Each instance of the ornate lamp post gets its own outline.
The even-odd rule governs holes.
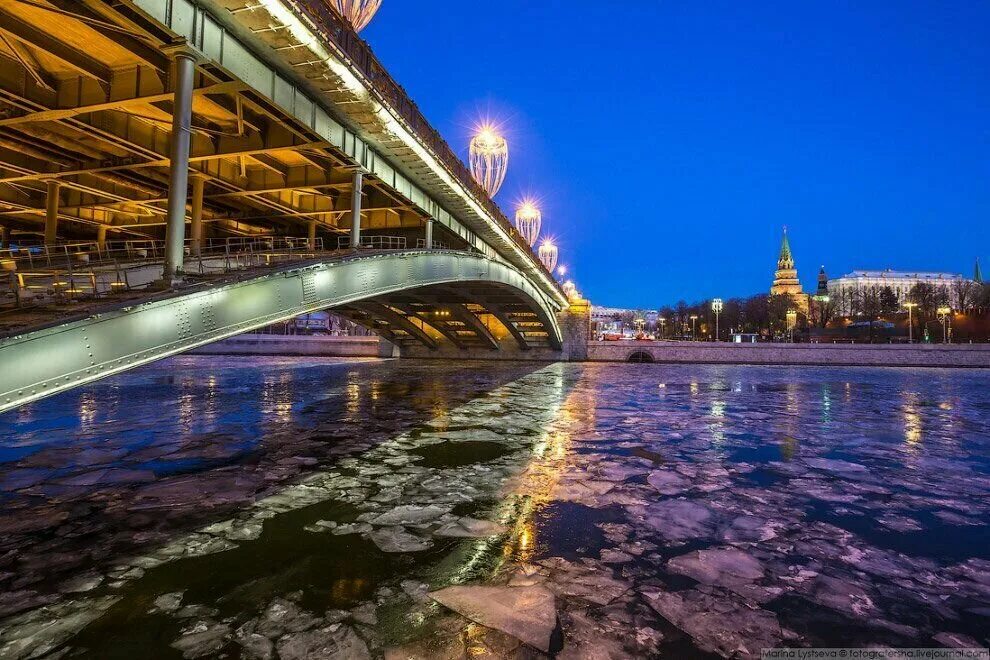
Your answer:
[[[696,341],[696,322],[699,316],[695,315],[691,315],[690,318],[692,322],[692,341]]]
[[[723,302],[721,298],[715,298],[712,302],[712,309],[715,314],[716,318],[716,326],[715,341],[719,341],[719,316],[723,309]]]
[[[470,168],[477,183],[492,197],[497,193],[505,179],[509,154],[507,140],[499,134],[495,126],[488,124],[482,125],[470,142],[469,149],[469,158]]]
[[[334,0],[333,4],[340,14],[351,23],[356,32],[361,31],[371,20],[379,8],[382,0]]]
[[[790,336],[790,342],[793,343],[794,341],[794,329],[796,325],[797,319],[797,314],[796,310],[788,310],[786,313],[787,328]]]
[[[550,239],[545,239],[538,249],[538,256],[540,260],[544,265],[548,271],[553,272],[556,266],[558,257],[558,249]]]
[[[667,319],[663,317],[659,317],[658,320],[659,325],[660,323],[661,331],[661,339],[663,339],[665,335],[665,327],[667,320]]]
[[[917,306],[917,303],[910,302],[906,302],[905,305],[908,311],[909,317],[909,344],[913,344],[913,316],[912,312],[913,308]]]
[[[517,208],[515,214],[515,224],[519,232],[523,237],[531,246],[535,244],[541,230],[542,218],[541,212],[534,202],[530,200],[524,200]]]
[[[943,343],[948,343],[948,327],[951,322],[951,308],[947,307],[939,307],[937,310],[938,317],[943,326]]]

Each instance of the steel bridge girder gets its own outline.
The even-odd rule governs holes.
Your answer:
[[[282,269],[259,277],[146,302],[80,320],[0,340],[0,412],[221,339],[310,312],[381,297],[406,290],[462,283],[478,283],[508,289],[529,305],[545,327],[552,346],[559,350],[562,334],[554,316],[559,309],[526,276],[508,264],[468,252],[408,251],[368,255],[357,255]]]

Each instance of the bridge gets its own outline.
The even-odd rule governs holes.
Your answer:
[[[198,346],[304,313],[330,307],[404,347],[449,352],[532,350],[558,355],[564,339],[558,317],[569,305],[564,292],[461,162],[346,21],[323,0],[0,0],[0,272],[10,280],[0,299],[0,411]]]

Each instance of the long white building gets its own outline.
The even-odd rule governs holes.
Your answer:
[[[902,304],[907,301],[911,288],[920,282],[928,283],[945,290],[951,307],[958,307],[958,297],[957,288],[961,282],[973,282],[960,274],[939,272],[916,272],[885,270],[856,270],[839,278],[828,280],[829,297],[837,304],[836,313],[841,314],[852,314],[851,304],[858,292],[875,287],[879,288],[888,287],[897,295],[898,301]]]

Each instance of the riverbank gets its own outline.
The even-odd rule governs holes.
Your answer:
[[[394,346],[389,342],[377,336],[331,336],[309,335],[269,335],[248,333],[229,338],[190,350],[188,354],[211,355],[299,356],[318,357],[393,357]]]
[[[728,364],[834,366],[869,366],[990,368],[990,344],[797,344],[775,343],[742,344],[728,343],[656,341],[588,341],[588,361],[680,363],[687,364]]]
[[[971,368],[990,368],[990,344],[916,344],[912,345],[866,344],[785,344],[771,343],[749,344],[659,341],[587,341],[587,351],[572,351],[569,361],[612,362],[650,362],[672,364],[736,364],[806,366],[873,366]],[[376,336],[354,337],[244,334],[198,348],[189,353],[210,355],[303,356],[336,357],[396,357],[397,353],[393,344]],[[484,360],[522,360],[548,362],[561,361],[559,355],[547,350],[521,351],[511,345],[500,351],[482,350],[462,351],[449,346],[437,351],[416,348],[408,351],[406,357],[449,360],[477,359]]]

